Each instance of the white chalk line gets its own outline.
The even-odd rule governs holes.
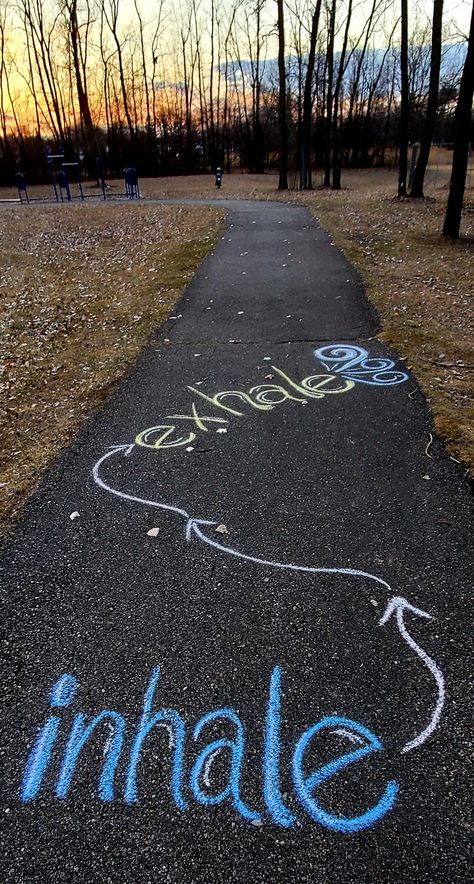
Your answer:
[[[404,610],[409,611],[419,617],[431,619],[430,615],[420,609],[413,606],[402,597],[394,597],[390,601],[384,614],[378,624],[384,625],[395,610],[398,628],[403,638],[430,671],[436,682],[438,690],[438,699],[431,719],[424,731],[409,742],[402,748],[401,752],[406,753],[419,746],[427,740],[436,728],[440,720],[445,700],[445,688],[444,677],[434,661],[414,640],[407,631],[404,621]]]
[[[198,538],[207,544],[216,549],[227,554],[252,563],[284,570],[307,573],[334,574],[340,574],[348,576],[361,577],[371,580],[382,586],[391,593],[393,591],[389,584],[381,578],[364,571],[345,568],[333,568],[309,566],[305,566],[288,563],[281,563],[252,556],[223,545],[210,538],[199,529],[196,525],[201,524],[200,520],[191,520],[192,524],[190,530],[194,532]],[[219,524],[216,522],[202,522],[205,524]]]
[[[258,565],[289,571],[312,574],[337,574],[368,579],[392,593],[392,587],[383,579],[366,571],[347,568],[333,568],[297,565],[290,563],[283,563],[252,556],[226,546],[210,538],[200,530],[199,525],[218,525],[216,521],[194,519],[183,509],[167,504],[139,497],[117,490],[103,481],[99,474],[100,466],[118,452],[122,452],[128,457],[136,446],[132,444],[111,446],[110,450],[97,461],[93,468],[93,477],[96,484],[102,489],[122,499],[170,512],[176,513],[186,519],[186,540],[190,541],[193,533],[203,542],[223,553]],[[406,753],[420,746],[429,738],[436,728],[440,720],[445,700],[445,690],[444,677],[434,661],[414,640],[406,629],[403,616],[406,609],[423,618],[431,619],[431,615],[412,605],[402,596],[392,596],[378,625],[385,625],[394,611],[401,636],[429,670],[436,681],[438,692],[438,699],[430,722],[424,730],[402,748],[401,752]]]
[[[134,496],[118,490],[107,484],[99,477],[99,470],[103,462],[119,451],[123,451],[125,456],[129,456],[135,444],[127,445],[114,446],[104,455],[98,460],[93,469],[93,477],[96,484],[104,490],[122,499],[176,513],[189,520],[189,514],[184,510],[174,506]]]

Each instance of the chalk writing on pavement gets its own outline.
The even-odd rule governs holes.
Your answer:
[[[229,417],[223,418],[222,413],[235,417],[243,417],[245,407],[262,412],[271,411],[277,406],[289,401],[306,406],[310,400],[320,400],[329,395],[344,394],[354,389],[357,382],[377,386],[392,386],[406,381],[408,377],[404,372],[394,371],[394,361],[380,358],[368,358],[368,352],[358,346],[332,345],[315,350],[314,355],[329,370],[324,373],[309,376],[297,382],[275,365],[270,366],[281,382],[254,385],[246,392],[239,390],[226,390],[210,395],[192,386],[187,386],[189,391],[219,412],[219,416],[210,416],[199,413],[196,403],[192,402],[190,413],[165,415],[163,423],[145,429],[136,436],[135,444],[145,448],[159,449],[187,447],[196,439],[196,431],[209,432],[209,424],[229,424]],[[191,430],[183,433],[183,422],[186,428],[191,424]],[[170,419],[176,423],[170,424]]]
[[[138,777],[142,750],[149,734],[157,727],[165,727],[169,734],[168,748],[171,766],[170,781],[170,798],[176,809],[182,812],[188,810],[190,802],[210,806],[228,803],[244,821],[261,823],[263,813],[270,821],[286,828],[292,828],[299,818],[286,805],[281,786],[283,755],[280,737],[282,697],[281,685],[282,670],[276,665],[270,678],[261,757],[262,800],[265,810],[250,807],[242,793],[241,781],[246,760],[246,734],[243,722],[233,708],[225,707],[205,713],[190,730],[192,743],[198,743],[208,725],[218,722],[228,735],[230,723],[234,732],[232,739],[228,736],[213,740],[197,751],[186,747],[186,727],[184,719],[176,709],[165,708],[154,711],[155,694],[161,673],[159,665],[153,669],[146,688],[142,714],[135,728],[130,728],[124,716],[113,710],[104,710],[90,720],[80,711],[74,718],[62,757],[54,791],[56,798],[66,800],[73,781],[76,765],[84,748],[98,727],[107,723],[108,731],[104,760],[98,783],[98,797],[105,802],[112,802],[116,797],[130,805],[139,803]],[[394,806],[399,786],[391,779],[363,813],[350,817],[333,814],[319,802],[317,795],[318,787],[368,755],[384,751],[381,742],[368,728],[353,720],[338,716],[328,716],[313,725],[298,738],[290,762],[293,787],[302,809],[315,822],[338,832],[355,832],[370,827]],[[21,798],[25,804],[37,797],[51,761],[61,722],[60,714],[52,714],[38,733],[28,760],[22,783]],[[325,730],[336,736],[338,745],[349,742],[352,749],[309,773],[305,773],[305,758],[317,734]],[[77,680],[66,673],[53,686],[50,697],[50,706],[56,713],[73,704],[78,688]],[[227,783],[218,791],[211,792],[209,788],[210,767],[222,752],[228,759]],[[115,783],[117,770],[122,754],[125,758],[124,786],[117,788]],[[131,745],[124,751],[124,740],[132,729]],[[189,764],[185,748],[192,756]]]
[[[107,723],[108,737],[98,784],[98,797],[107,802],[118,800],[133,805],[140,801],[138,778],[142,748],[154,727],[167,728],[169,737],[171,799],[178,811],[186,812],[191,802],[208,806],[228,804],[245,821],[259,824],[264,820],[290,829],[299,819],[282,794],[281,775],[283,752],[280,739],[283,669],[276,665],[270,675],[261,762],[263,780],[261,807],[252,807],[242,793],[242,771],[246,761],[246,728],[235,709],[227,707],[206,712],[191,729],[177,709],[162,708],[154,712],[155,696],[161,671],[157,665],[150,675],[138,724],[133,726],[120,713],[106,709],[90,719],[81,711],[74,716],[53,791],[57,799],[67,799],[78,759],[96,729]],[[286,402],[304,405],[330,395],[348,393],[361,384],[384,388],[405,382],[408,376],[387,359],[372,358],[364,348],[336,343],[313,351],[326,372],[308,376],[297,382],[276,366],[272,366],[279,383],[253,385],[248,391],[228,390],[211,395],[189,385],[193,400],[188,413],[166,415],[162,422],[137,433],[134,443],[112,446],[93,467],[93,481],[102,490],[124,500],[171,513],[183,519],[186,540],[204,543],[218,552],[263,568],[311,575],[338,574],[356,586],[359,581],[369,581],[384,597],[385,611],[378,624],[385,627],[394,616],[404,649],[415,655],[429,673],[436,686],[436,700],[427,723],[398,749],[403,754],[418,748],[433,735],[441,717],[445,696],[444,677],[433,659],[412,638],[405,623],[405,615],[429,620],[431,615],[395,594],[388,582],[374,573],[344,566],[325,567],[274,561],[229,547],[210,536],[210,530],[224,520],[223,512],[218,519],[195,519],[185,508],[166,501],[142,498],[115,487],[103,477],[105,467],[117,457],[129,457],[142,447],[163,451],[190,445],[198,433],[245,415],[245,408],[266,412]],[[367,725],[341,715],[323,717],[299,735],[285,764],[291,773],[294,795],[299,807],[312,821],[337,832],[353,833],[371,827],[394,807],[400,787],[394,779],[386,782],[375,799],[372,791],[364,812],[350,816],[334,813],[317,794],[320,787],[369,755],[385,751],[382,743]],[[40,728],[28,757],[21,787],[21,801],[32,802],[41,792],[61,728],[61,710],[74,704],[79,686],[74,676],[66,673],[55,682],[50,695],[51,714]],[[314,759],[314,747],[323,731],[336,736],[338,747],[350,745],[350,749],[311,771],[308,757]],[[209,776],[214,760],[226,758],[226,784],[213,792]],[[209,723],[222,724],[224,735],[193,752],[188,743],[200,745]],[[125,761],[124,788],[116,788],[116,770]],[[201,413],[196,402],[205,401],[212,415]]]

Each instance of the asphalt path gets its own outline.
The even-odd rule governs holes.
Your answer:
[[[23,520],[3,549],[1,565],[4,642],[2,725],[2,882],[149,882],[271,884],[322,882],[458,882],[471,880],[473,775],[469,760],[471,606],[468,591],[472,549],[469,493],[461,471],[434,437],[428,408],[405,366],[374,338],[378,323],[355,272],[305,210],[283,204],[230,202],[219,246],[202,265],[167,324],[161,328],[105,408],[86,423],[29,502]]]

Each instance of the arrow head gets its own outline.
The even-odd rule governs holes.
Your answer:
[[[129,457],[136,444],[132,443],[128,444],[115,445],[109,446],[110,453],[114,453],[122,451],[124,452],[125,456]]]
[[[215,526],[219,524],[218,522],[214,521],[204,520],[200,520],[191,518],[186,522],[185,532],[186,540],[190,541],[193,533],[196,533],[199,537],[201,533],[198,528],[199,525]]]
[[[379,621],[380,626],[385,625],[392,615],[392,614],[396,613],[397,617],[403,617],[404,611],[409,611],[417,616],[428,619],[432,619],[432,616],[426,612],[410,604],[404,597],[398,596],[394,596],[389,601],[386,609],[382,617]]]

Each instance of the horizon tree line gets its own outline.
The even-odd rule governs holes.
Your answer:
[[[88,175],[94,177],[96,156],[101,158],[106,174],[117,175],[126,165],[135,165],[143,176],[202,172],[221,167],[259,172],[275,165],[279,170],[279,187],[313,188],[316,182],[339,190],[343,168],[399,163],[398,196],[408,194],[408,145],[420,142],[410,193],[420,198],[432,139],[450,143],[464,135],[463,156],[472,136],[472,123],[467,111],[470,83],[464,60],[471,57],[473,37],[453,30],[453,24],[443,20],[443,0],[434,0],[430,18],[410,0],[252,0],[250,5],[242,0],[184,0],[177,6],[170,0],[157,0],[152,5],[144,0],[0,0],[0,183],[8,183],[20,166],[32,182],[46,179],[46,150],[81,159]],[[465,109],[461,125],[455,109],[462,96]]]

